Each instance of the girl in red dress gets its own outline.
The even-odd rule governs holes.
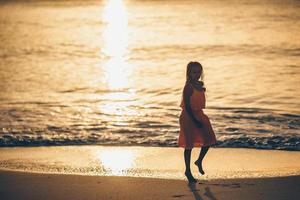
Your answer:
[[[191,172],[190,166],[191,152],[193,147],[202,147],[198,159],[194,163],[198,168],[200,174],[204,174],[202,167],[202,162],[210,146],[216,143],[216,138],[209,119],[204,113],[203,110],[205,107],[206,102],[205,97],[205,89],[203,81],[203,70],[202,65],[198,62],[191,62],[187,65],[186,78],[186,82],[183,91],[183,96],[181,104],[182,111],[180,117],[179,121],[180,125],[180,133],[178,142],[179,146],[185,148],[184,153],[185,167],[186,165],[185,175],[189,182],[196,182],[196,180],[193,176]]]

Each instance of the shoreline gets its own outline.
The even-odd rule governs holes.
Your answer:
[[[74,174],[104,176],[150,177],[169,179],[174,179],[185,180],[184,169],[183,149],[170,147],[147,147],[133,146],[129,147],[121,146],[55,146],[51,147],[28,147],[0,148],[0,169],[14,171],[29,172],[62,174]],[[237,148],[211,148],[204,160],[203,165],[206,174],[200,177],[205,180],[243,178],[278,177],[296,175],[300,175],[300,152],[291,151],[269,150],[241,149]],[[199,148],[192,150],[191,169],[196,178],[199,177],[198,173],[198,169],[192,162],[198,158]]]
[[[189,184],[183,180],[176,180],[153,178],[130,177],[110,176],[94,176],[80,175],[58,174],[46,174],[26,172],[16,172],[0,170],[0,194],[2,200],[27,199],[35,200],[44,199],[72,199],[77,200],[87,199],[91,200],[96,199],[142,199],[175,199],[186,200],[184,199],[198,200],[211,199],[209,200],[256,199],[272,199],[279,200],[287,199],[294,200],[298,199],[300,192],[297,187],[300,185],[300,176],[277,177],[269,178],[250,178],[230,179],[208,180],[201,180],[195,184]]]

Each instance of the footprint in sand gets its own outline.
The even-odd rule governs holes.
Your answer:
[[[174,195],[171,197],[175,198],[179,198],[184,196],[186,195]]]

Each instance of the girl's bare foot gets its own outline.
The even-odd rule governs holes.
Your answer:
[[[191,172],[185,172],[185,176],[186,176],[189,182],[190,183],[194,183],[198,181],[192,176]]]
[[[198,168],[200,174],[204,175],[205,173],[202,168],[202,161],[198,160],[197,159],[194,163]]]

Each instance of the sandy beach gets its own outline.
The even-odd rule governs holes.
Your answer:
[[[189,185],[182,174],[184,167],[180,148],[142,147],[85,146],[65,146],[61,147],[0,148],[0,191],[1,199],[106,199],[219,199],[298,199],[300,192],[298,188],[300,184],[300,152],[259,150],[249,149],[212,148],[206,158],[204,167],[206,172],[204,176],[197,175],[196,167],[192,165],[192,170],[199,182]],[[198,151],[194,150],[192,159],[196,158]],[[124,160],[120,157],[115,155],[123,156]]]
[[[247,199],[251,200],[256,199],[282,199],[297,200],[300,194],[299,188],[300,182],[300,176],[273,178],[243,179],[214,180],[210,181],[201,181],[196,184],[187,184],[187,182],[182,180],[174,180],[145,178],[123,177],[104,177],[92,176],[70,175],[43,174],[16,172],[8,172],[0,171],[0,191],[1,199],[5,200],[20,199],[30,199],[34,200],[47,199],[76,199],[80,200],[87,199],[157,199],[191,199],[202,200],[200,199],[220,200]]]

